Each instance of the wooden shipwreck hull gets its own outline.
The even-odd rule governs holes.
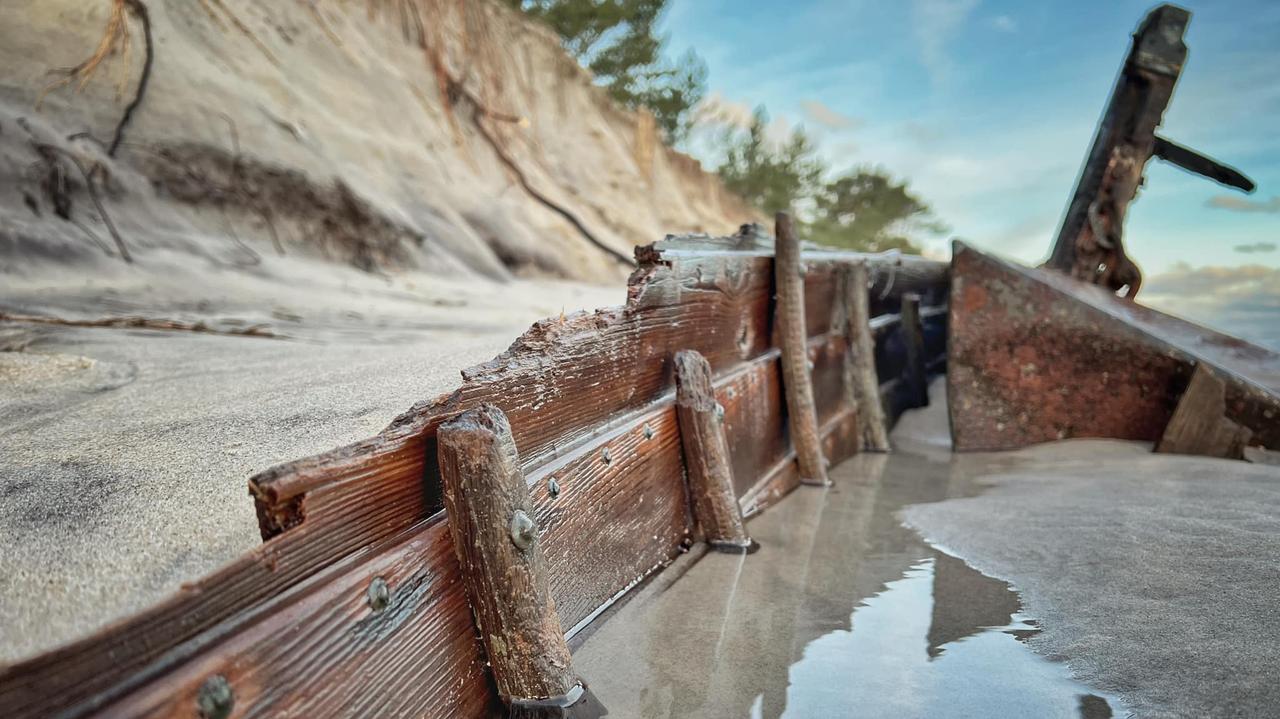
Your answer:
[[[442,423],[488,402],[508,417],[533,505],[555,607],[570,638],[623,593],[688,549],[695,541],[674,393],[673,356],[692,349],[708,360],[723,417],[735,492],[746,515],[762,510],[799,482],[784,396],[776,338],[772,242],[745,228],[739,237],[662,242],[640,250],[625,306],[538,322],[497,359],[463,372],[464,383],[454,393],[417,405],[372,439],[266,471],[250,480],[264,545],[147,611],[51,652],[0,669],[0,704],[6,717],[103,716],[485,716],[502,710],[467,599],[443,504],[435,433]],[[910,256],[806,251],[803,255],[807,350],[824,455],[833,463],[857,451],[862,441],[853,383],[859,369],[874,361],[888,418],[918,403],[926,372],[943,370],[948,266]],[[866,265],[871,321],[863,328],[850,325],[850,267]],[[854,357],[859,328],[875,336],[875,357]]]

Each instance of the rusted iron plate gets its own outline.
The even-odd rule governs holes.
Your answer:
[[[1056,272],[1022,267],[992,257],[957,242],[953,249],[948,390],[954,446],[958,450],[997,450],[1071,437],[1102,437],[1156,441],[1161,435],[1198,361],[1214,367],[1225,376],[1227,416],[1254,431],[1254,443],[1271,448],[1280,446],[1280,355],[1116,297],[1100,287],[1080,283]]]

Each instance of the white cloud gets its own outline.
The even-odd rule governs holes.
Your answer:
[[[814,100],[805,100],[800,103],[802,110],[807,118],[819,126],[835,131],[848,130],[862,125],[864,123],[860,119],[840,113],[822,102]]]
[[[1253,242],[1253,243],[1234,245],[1234,251],[1247,254],[1256,253],[1268,253],[1276,251],[1278,245],[1273,242]]]
[[[1280,268],[1251,265],[1236,267],[1192,267],[1185,263],[1177,263],[1167,272],[1149,277],[1139,295],[1141,302],[1264,346],[1280,350]]]
[[[1280,196],[1273,196],[1268,201],[1251,200],[1229,195],[1215,195],[1205,202],[1207,207],[1245,213],[1280,213]]]
[[[945,84],[953,70],[954,62],[948,53],[948,46],[963,26],[977,5],[977,0],[913,0],[912,5],[913,28],[922,64],[929,73],[933,84],[937,86]]]

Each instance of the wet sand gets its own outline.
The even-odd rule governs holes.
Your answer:
[[[603,702],[621,717],[957,717],[1274,716],[1277,632],[1274,604],[1276,543],[1280,476],[1250,465],[1152,455],[1143,444],[1100,441],[1057,443],[1009,453],[950,455],[944,407],[937,401],[930,409],[906,414],[893,435],[898,452],[890,456],[861,455],[834,469],[832,489],[801,488],[747,524],[762,550],[746,558],[711,554],[678,562],[602,623],[576,638],[575,663]],[[904,516],[938,544],[932,545],[903,523]]]

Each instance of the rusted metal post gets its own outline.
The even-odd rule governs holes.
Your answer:
[[[912,293],[903,294],[901,302],[900,321],[899,329],[906,349],[906,360],[903,372],[903,376],[909,391],[911,407],[923,407],[929,405],[926,363],[922,321],[920,313],[920,295]]]
[[[1121,239],[1126,210],[1141,184],[1144,169],[1155,148],[1156,134],[1188,52],[1182,39],[1191,15],[1187,10],[1171,5],[1161,5],[1150,12],[1134,34],[1131,48],[1098,129],[1047,265],[1081,280],[1117,290],[1128,286],[1126,297],[1135,297],[1141,282],[1141,272],[1125,253]]]
[[[708,544],[719,551],[734,553],[749,553],[758,546],[747,536],[740,507],[734,492],[728,446],[724,429],[724,411],[714,397],[710,365],[702,355],[693,350],[684,350],[675,354],[676,398],[677,410],[693,513],[699,529]]]
[[[533,507],[521,470],[516,448],[506,416],[496,406],[485,404],[441,425],[437,433],[439,463],[451,533],[475,620],[500,694],[512,717],[547,719],[554,717],[599,717],[607,713],[573,671],[570,654],[550,590]]]
[[[890,450],[886,419],[880,395],[879,381],[875,365],[874,342],[870,325],[869,277],[866,263],[858,262],[843,269],[841,289],[844,295],[843,303],[847,309],[845,333],[849,344],[845,357],[845,382],[857,414],[862,450],[885,452]]]
[[[788,213],[780,212],[776,214],[775,249],[776,321],[781,352],[784,392],[788,408],[791,437],[797,456],[801,484],[829,485],[821,444],[809,367],[804,300],[804,281],[799,241]]]

